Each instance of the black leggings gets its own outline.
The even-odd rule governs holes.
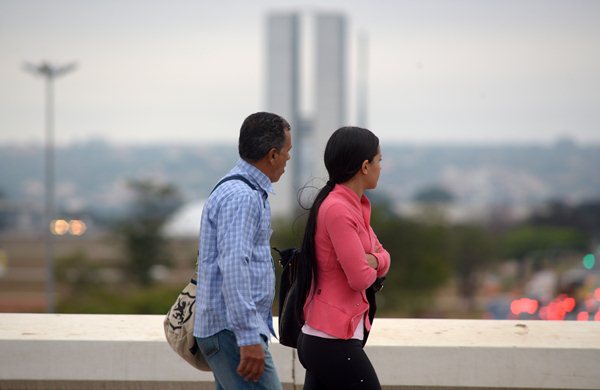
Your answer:
[[[360,340],[353,339],[347,340],[329,339],[307,335],[301,332],[298,341],[298,358],[306,370],[304,389],[308,390],[321,389],[351,389],[380,390],[381,386],[376,373],[369,359],[364,351]]]

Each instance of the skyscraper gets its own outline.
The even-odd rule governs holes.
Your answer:
[[[316,19],[315,46],[316,53],[315,60],[315,97],[313,143],[314,163],[311,176],[326,178],[326,173],[322,158],[326,143],[332,132],[346,123],[346,77],[347,70],[346,43],[346,23],[343,14],[317,14]]]
[[[287,118],[292,126],[294,148],[292,152],[292,159],[286,174],[275,186],[276,195],[272,197],[273,214],[290,214],[296,206],[297,194],[298,190],[313,178],[326,179],[326,172],[323,163],[323,153],[327,140],[333,131],[346,123],[347,62],[346,35],[346,21],[344,15],[337,13],[319,13],[315,15],[313,35],[315,39],[310,48],[314,55],[314,95],[310,100],[313,104],[309,117],[301,117],[300,103],[302,82],[300,69],[303,64],[300,53],[301,25],[301,16],[298,12],[270,14],[267,19],[267,109]],[[317,181],[315,185],[325,184]]]
[[[299,100],[300,92],[299,83],[300,49],[299,44],[300,16],[295,13],[277,13],[268,15],[267,24],[267,70],[266,74],[267,86],[267,109],[287,119],[292,127],[293,144],[297,144],[301,138],[298,131],[299,125]],[[292,158],[286,168],[286,172],[274,186],[275,195],[271,198],[272,209],[274,214],[289,214],[294,208],[295,195],[300,171],[299,166],[301,162],[296,153],[296,148],[292,149]]]
[[[267,106],[273,111],[291,121],[296,121],[299,111],[299,100],[300,92],[299,87],[300,47],[300,16],[295,13],[279,14],[269,14],[267,26],[267,35],[268,39],[267,46]]]

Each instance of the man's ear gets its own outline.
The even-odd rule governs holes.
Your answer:
[[[278,152],[276,148],[271,148],[268,153],[268,157],[269,163],[274,163]]]

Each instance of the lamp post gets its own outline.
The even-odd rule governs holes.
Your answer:
[[[54,219],[54,93],[53,89],[54,79],[64,75],[74,70],[76,65],[72,63],[62,66],[57,66],[43,61],[40,65],[35,65],[28,63],[23,64],[24,69],[34,75],[43,77],[45,81],[45,192],[44,225],[45,256],[47,272],[47,312],[52,313],[55,311],[54,261],[54,250],[53,235],[51,231],[51,224]]]

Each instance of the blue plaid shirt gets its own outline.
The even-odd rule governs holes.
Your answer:
[[[207,337],[227,328],[235,334],[239,346],[251,345],[261,343],[261,335],[274,334],[272,320],[272,305],[275,292],[275,281],[274,266],[270,251],[271,223],[271,212],[267,194],[273,191],[269,178],[257,168],[240,159],[237,164],[226,176],[241,174],[256,186],[256,191],[240,180],[231,180],[222,184],[210,195],[203,208],[200,231],[198,262],[198,278],[194,335],[198,337]]]

